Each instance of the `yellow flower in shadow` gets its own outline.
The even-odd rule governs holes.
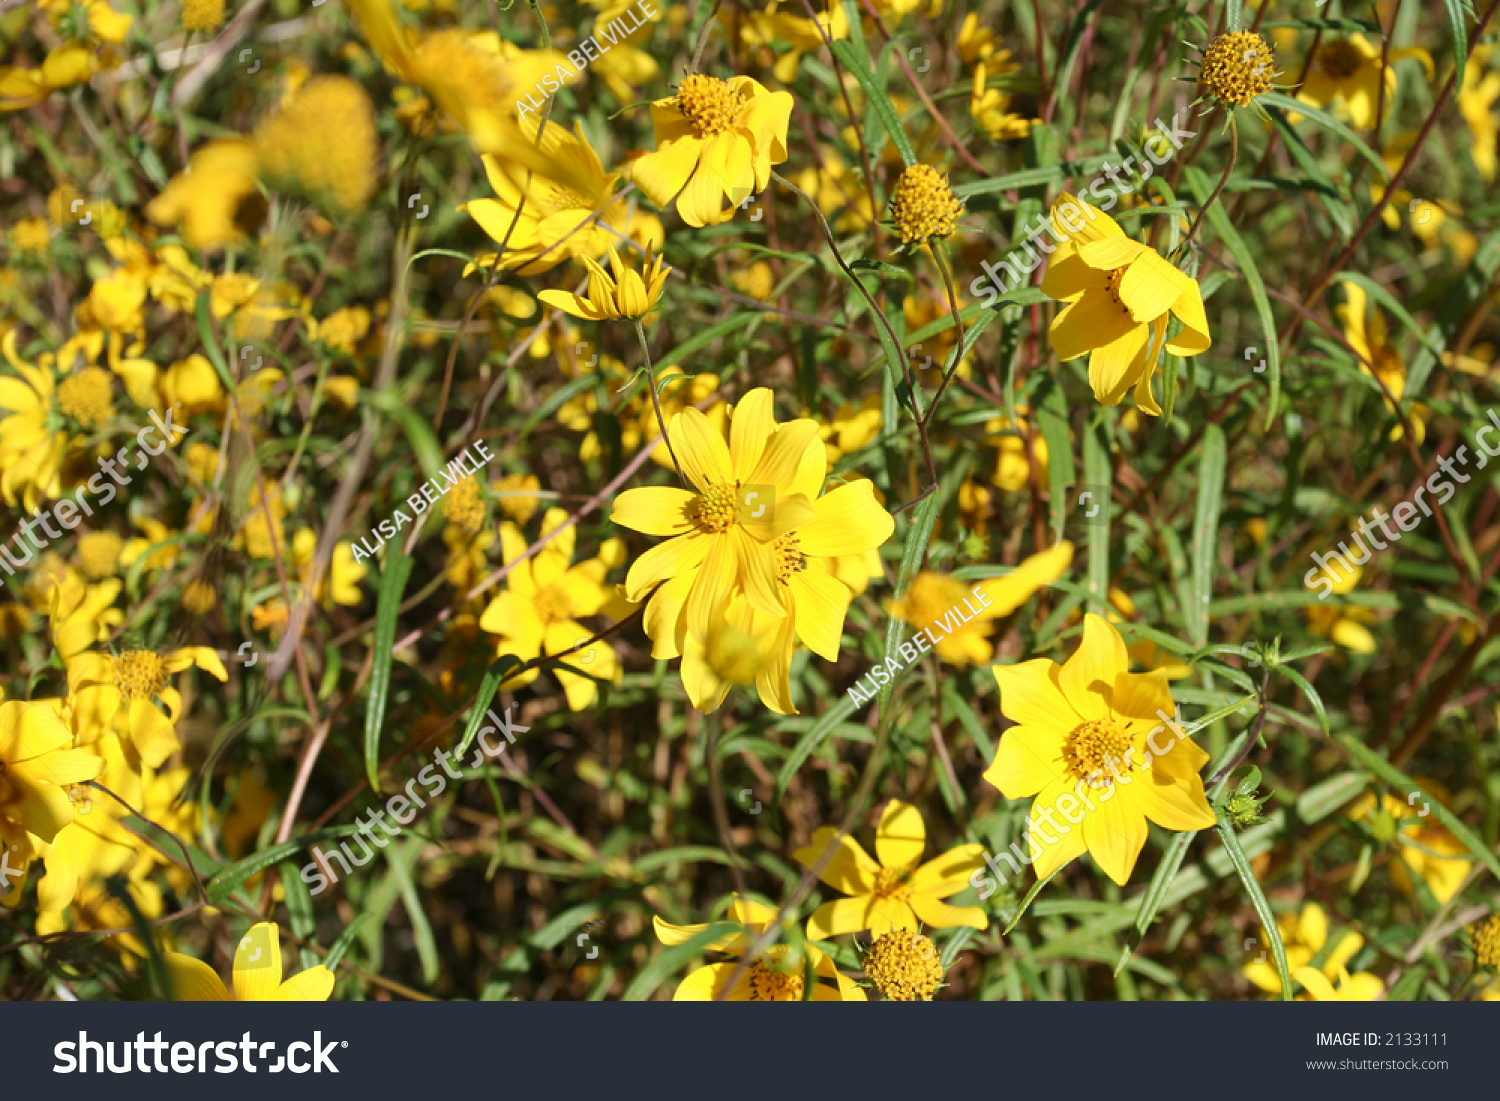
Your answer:
[[[821,904],[808,920],[805,932],[810,939],[821,940],[841,934],[867,931],[876,936],[895,930],[917,932],[922,924],[935,928],[966,926],[982,930],[988,927],[988,917],[979,906],[956,907],[941,901],[970,887],[969,876],[984,866],[982,845],[959,844],[933,860],[921,862],[926,846],[926,826],[918,809],[893,798],[884,809],[875,836],[876,859],[872,859],[850,836],[837,839],[835,854],[819,876],[825,884],[849,896]],[[811,844],[795,851],[793,857],[807,869],[815,865],[837,836],[838,830],[823,826],[815,832]]]
[[[806,963],[810,960],[820,981],[812,992],[812,1001],[867,1001],[863,989],[838,971],[833,961],[812,944],[805,944],[798,950],[789,945],[773,945],[745,970],[736,984],[725,993],[728,983],[740,965],[738,960],[708,964],[690,973],[678,986],[673,1000],[694,1001],[714,1001],[723,996],[726,1001],[801,1001],[805,992]],[[734,895],[727,920],[740,927],[707,945],[705,951],[719,952],[739,957],[776,917],[776,911],[769,906]],[[660,942],[668,947],[684,944],[711,928],[708,924],[674,926],[653,915],[653,927]]]

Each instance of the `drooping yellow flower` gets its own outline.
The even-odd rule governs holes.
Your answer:
[[[803,999],[807,959],[812,961],[820,980],[812,993],[812,1001],[867,1001],[863,989],[839,972],[833,961],[810,943],[801,948],[807,953],[806,959],[787,945],[773,945],[745,970],[737,984],[725,996],[726,1001],[799,1001]],[[714,942],[704,949],[740,957],[777,914],[773,908],[735,895],[728,918],[742,929]],[[717,1001],[740,964],[735,961],[708,964],[690,973],[678,986],[673,1000],[696,1001]],[[707,924],[677,926],[652,915],[657,938],[668,947],[685,943],[709,928]]]
[[[67,662],[68,690],[79,741],[86,746],[111,729],[127,738],[147,765],[155,769],[179,748],[175,727],[183,712],[182,696],[170,683],[170,676],[195,665],[224,683],[229,677],[215,651],[209,647],[189,647],[162,654],[147,650],[128,650],[116,656],[97,652],[79,653]]]
[[[613,277],[588,255],[579,257],[589,270],[589,284],[587,297],[555,289],[542,290],[538,295],[539,300],[572,316],[587,320],[642,317],[656,304],[671,269],[665,266],[660,255],[654,258],[647,254],[640,274],[625,266],[612,243],[607,248]]]
[[[211,967],[192,957],[171,951],[163,954],[173,999],[183,1001],[327,1001],[333,991],[335,976],[328,968],[320,964],[299,973],[283,982],[279,927],[273,922],[261,922],[252,926],[237,944],[233,964],[233,995]]]
[[[750,77],[736,76],[726,80],[695,73],[684,77],[675,95],[651,104],[658,150],[633,162],[630,179],[660,208],[665,209],[676,198],[679,215],[692,227],[719,224],[732,218],[742,200],[767,188],[772,167],[787,160],[787,131],[794,98],[785,91],[771,92]]]
[[[254,145],[238,137],[211,141],[194,153],[188,170],[172,178],[165,189],[146,206],[146,215],[155,224],[165,226],[179,225],[189,243],[196,248],[208,249],[237,244],[244,240],[245,221],[259,219],[256,185],[257,162]]]
[[[31,701],[10,700],[0,703],[0,852],[7,854],[9,867],[22,872],[36,854],[32,839],[48,844],[74,819],[75,811],[67,790],[95,778],[104,770],[104,759],[85,749],[74,748],[74,737],[62,717],[63,700],[42,699]]]
[[[983,908],[976,906],[954,907],[942,900],[969,888],[969,876],[984,866],[982,845],[962,844],[923,864],[926,841],[925,824],[918,809],[894,798],[886,805],[875,834],[876,861],[849,836],[838,839],[836,852],[819,877],[825,884],[849,896],[822,903],[807,921],[806,933],[810,939],[823,940],[841,934],[867,931],[876,936],[896,930],[917,932],[922,924],[936,928],[967,926],[983,930],[989,925]],[[831,827],[819,827],[809,845],[794,851],[794,858],[806,868],[815,866],[839,832]]]
[[[959,665],[988,662],[993,655],[993,647],[986,637],[995,620],[1010,615],[1038,590],[1060,578],[1072,563],[1073,546],[1065,540],[1046,551],[1030,556],[1006,576],[969,584],[951,576],[927,571],[920,572],[900,599],[890,603],[890,612],[919,631],[925,630],[936,640],[935,651],[941,659]],[[977,588],[990,603],[974,595]]]
[[[73,571],[60,579],[47,584],[47,602],[54,647],[64,664],[74,656],[107,639],[124,618],[123,613],[113,607],[123,584],[112,577],[95,584],[87,584]]]
[[[1147,836],[1146,819],[1168,830],[1202,830],[1215,824],[1199,772],[1209,757],[1172,721],[1174,711],[1165,671],[1130,674],[1127,650],[1118,632],[1104,619],[1091,613],[1085,617],[1083,644],[1063,666],[1043,657],[1015,665],[991,667],[1000,688],[1002,713],[1017,725],[1005,731],[985,778],[1009,799],[1036,796],[1028,816],[1027,845],[1039,880],[1087,850],[1106,874],[1119,885],[1127,883]]]
[[[577,527],[569,526],[531,558],[518,564],[506,577],[507,586],[490,602],[478,622],[483,631],[500,636],[496,656],[512,655],[524,662],[546,654],[564,655],[550,668],[563,686],[570,709],[578,712],[592,706],[598,695],[596,680],[618,684],[624,675],[613,650],[606,642],[594,643],[581,653],[572,649],[598,632],[579,624],[576,618],[598,615],[612,603],[615,589],[604,582],[608,569],[623,562],[625,548],[619,539],[606,540],[597,557],[572,565]],[[516,525],[507,521],[501,525],[501,544],[505,563],[516,562],[529,544]],[[543,537],[560,527],[569,517],[565,509],[551,508],[542,520]],[[534,668],[505,683],[517,689],[535,680],[541,671]]]
[[[1318,904],[1309,902],[1297,913],[1288,912],[1280,916],[1277,922],[1287,959],[1289,972],[1296,976],[1304,968],[1318,972],[1327,980],[1339,979],[1342,974],[1348,979],[1347,963],[1365,945],[1364,937],[1351,930],[1346,932],[1329,951],[1321,967],[1312,967],[1312,961],[1328,944],[1328,921],[1326,913]],[[1267,994],[1279,995],[1282,989],[1274,963],[1270,959],[1269,938],[1262,929],[1261,937],[1251,947],[1259,946],[1257,957],[1244,965],[1242,974]],[[1374,996],[1378,996],[1381,984],[1375,976],[1362,972],[1352,976],[1355,990],[1370,990],[1370,980],[1374,980]]]
[[[495,199],[475,199],[461,206],[497,244],[506,243],[501,270],[517,270],[524,275],[539,274],[574,256],[594,258],[602,255],[617,238],[608,226],[620,231],[625,225],[626,201],[613,198],[620,176],[606,173],[578,123],[572,131],[549,121],[539,146],[548,159],[567,166],[567,178],[588,180],[589,186],[583,191],[563,183],[550,174],[538,173],[504,156],[487,154],[482,158]],[[530,119],[521,122],[528,144],[534,142],[540,120]],[[477,255],[473,266],[487,271],[494,263],[494,253]]]
[[[1383,382],[1393,398],[1399,402],[1404,392],[1406,377],[1406,369],[1399,351],[1390,340],[1384,315],[1378,308],[1369,308],[1367,292],[1360,285],[1350,282],[1345,284],[1346,302],[1339,309],[1343,322],[1345,337],[1360,359],[1359,366],[1362,373],[1370,375],[1369,363],[1373,363],[1375,375]],[[1420,444],[1425,440],[1425,410],[1414,404],[1408,417],[1412,421],[1416,444]],[[1398,423],[1391,430],[1389,438],[1396,441],[1404,435],[1404,427]],[[1388,410],[1394,412],[1396,405],[1382,394],[1382,400]],[[1366,324],[1367,310],[1369,314],[1368,328]]]
[[[776,619],[785,615],[770,544],[815,515],[804,485],[823,478],[826,466],[816,422],[806,419],[776,425],[771,391],[760,387],[746,395],[736,408],[727,443],[701,412],[689,407],[673,417],[668,426],[669,441],[693,489],[646,487],[626,491],[614,500],[611,521],[645,534],[670,537],[635,560],[626,578],[626,599],[642,600],[658,582],[680,579],[669,595],[665,586],[651,602],[661,613],[658,641],[675,631],[678,607],[685,607],[688,631],[705,641],[713,625],[722,620],[735,586],[743,587],[753,609]],[[648,634],[655,616],[647,609]]]
[[[1318,107],[1331,104],[1335,114],[1346,114],[1358,128],[1373,126],[1383,72],[1386,87],[1385,100],[1388,115],[1396,93],[1397,79],[1393,64],[1382,68],[1382,48],[1362,34],[1353,34],[1346,37],[1325,39],[1320,45],[1296,98]],[[1422,60],[1430,80],[1434,71],[1430,55],[1420,47],[1390,50],[1389,59],[1391,63],[1407,57],[1416,57]]]
[[[1068,303],[1052,321],[1049,336],[1053,350],[1063,362],[1089,353],[1089,380],[1098,402],[1117,405],[1134,385],[1134,403],[1145,413],[1160,415],[1161,410],[1151,393],[1151,381],[1163,348],[1176,355],[1191,356],[1207,350],[1212,343],[1198,283],[1144,244],[1129,239],[1113,218],[1064,192],[1052,207],[1052,231],[1062,240],[1050,262],[1040,289],[1052,298]],[[1169,316],[1175,316],[1184,327],[1176,337],[1167,339]]]

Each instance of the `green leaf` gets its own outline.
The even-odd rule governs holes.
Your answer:
[[[832,43],[833,51],[865,89],[873,106],[901,156],[905,165],[910,166],[916,162],[916,156],[897,113],[884,88],[876,80],[869,66],[867,56],[856,48],[854,44],[846,40],[837,40]]]
[[[343,958],[358,932],[361,926],[368,918],[367,914],[362,913],[355,916],[340,934],[330,949],[323,962],[330,971],[335,970]]]
[[[1307,117],[1333,131],[1352,146],[1373,165],[1384,181],[1388,183],[1392,177],[1382,158],[1377,154],[1346,124],[1319,108],[1283,94],[1273,92],[1258,96],[1258,102],[1267,107],[1276,107],[1291,114]]]
[[[1107,444],[1099,438],[1103,426],[1096,423],[1085,428],[1083,443],[1084,483],[1093,486],[1104,487],[1105,498],[1100,504],[1103,523],[1091,523],[1087,525],[1088,565],[1088,589],[1091,611],[1103,615],[1107,606],[1110,573],[1109,562],[1109,541],[1111,502],[1108,491],[1113,481]]]
[[[453,755],[455,759],[461,760],[474,741],[484,721],[486,713],[498,689],[508,674],[508,668],[503,668],[497,671],[495,667],[509,657],[512,661],[506,665],[522,663],[513,655],[503,655],[486,672],[482,680],[462,738]]]
[[[216,906],[248,879],[274,864],[279,863],[294,854],[320,842],[331,841],[358,833],[359,827],[353,824],[321,829],[268,848],[222,868],[211,877],[205,886],[208,903]]]
[[[1285,949],[1274,914],[1235,832],[1232,824],[1226,819],[1220,819],[1215,825],[1224,846],[1260,919],[1263,930],[1270,939],[1272,954],[1281,984],[1283,1000],[1293,1000],[1292,985]]]
[[[1064,864],[1055,869],[1046,877],[1035,882],[1020,902],[1016,912],[1003,931],[1003,935],[1009,935],[1023,916],[1042,888],[1067,865]]]
[[[402,594],[413,564],[412,559],[404,552],[402,539],[398,538],[390,541],[380,580],[369,692],[365,717],[364,746],[366,777],[372,792],[379,793],[378,771],[380,734],[385,715],[390,687],[394,640]]]
[[[1256,265],[1253,254],[1231,224],[1222,202],[1216,202],[1207,211],[1208,220],[1236,261],[1247,283],[1261,326],[1269,368],[1270,395],[1267,404],[1266,431],[1270,430],[1275,422],[1281,387],[1281,370],[1277,329],[1263,280]],[[1214,186],[1197,167],[1188,166],[1185,172],[1186,182],[1200,204],[1206,202]]]
[[[1466,0],[1443,0],[1446,9],[1453,35],[1453,48],[1455,64],[1454,81],[1456,87],[1462,87],[1468,51],[1468,41],[1466,23]]]
[[[316,919],[313,908],[312,898],[307,885],[301,878],[296,865],[287,862],[280,865],[278,871],[283,889],[290,927],[293,934],[302,939],[316,943]],[[302,969],[314,966],[320,962],[316,953],[309,948],[299,947],[299,957]]]
[[[776,781],[775,799],[779,803],[791,779],[807,759],[822,743],[832,731],[852,715],[856,706],[853,700],[846,694],[817,720],[799,739],[780,771]]]
[[[1212,423],[1206,426],[1199,469],[1199,490],[1196,503],[1193,533],[1191,582],[1184,617],[1188,633],[1195,646],[1202,647],[1207,644],[1209,621],[1208,613],[1213,581],[1213,571],[1217,555],[1218,531],[1227,461],[1225,437],[1219,425]]]
[[[433,478],[444,466],[442,450],[427,421],[411,406],[397,401],[389,410],[390,415],[400,424],[427,479]]]

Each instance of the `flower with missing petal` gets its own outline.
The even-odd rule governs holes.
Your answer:
[[[1083,644],[1063,666],[1043,657],[1015,665],[991,667],[1001,690],[1001,712],[1016,725],[1006,730],[985,778],[1009,799],[1036,796],[1028,817],[1027,842],[1039,881],[1087,850],[1114,883],[1126,884],[1147,837],[1147,819],[1168,830],[1202,830],[1214,825],[1215,817],[1207,801],[1199,772],[1209,757],[1170,720],[1175,713],[1165,671],[1131,674],[1125,643],[1105,619],[1091,613],[1085,617]]]
[[[542,290],[538,296],[541,301],[573,316],[588,320],[602,320],[616,318],[638,318],[646,314],[656,303],[670,271],[659,256],[653,260],[648,252],[641,273],[626,267],[611,243],[608,252],[613,277],[588,255],[579,257],[590,272],[587,298],[557,289]]]
[[[962,926],[985,929],[989,922],[982,908],[975,906],[953,907],[942,900],[969,887],[969,876],[984,866],[981,844],[956,845],[938,858],[922,863],[927,836],[921,813],[914,807],[894,799],[887,804],[875,834],[876,862],[849,836],[840,837],[833,827],[821,827],[815,832],[811,844],[797,850],[793,857],[807,869],[814,866],[837,837],[837,850],[819,877],[824,883],[850,896],[822,904],[808,920],[806,930],[808,938],[820,940],[844,933],[867,931],[877,936],[896,930],[916,932],[922,923],[935,928]]]
[[[233,995],[210,966],[192,957],[176,952],[163,952],[169,985],[175,1001],[328,1001],[335,984],[335,975],[321,963],[282,982],[282,961],[277,924],[262,921],[252,926],[238,942],[233,963]]]
[[[1151,392],[1151,381],[1162,350],[1189,357],[1207,350],[1212,343],[1198,283],[1146,245],[1130,239],[1112,218],[1066,192],[1052,205],[1052,232],[1061,240],[1040,287],[1048,296],[1067,303],[1050,324],[1049,337],[1053,350],[1063,362],[1089,354],[1089,380],[1098,402],[1117,405],[1133,385],[1136,406],[1151,416],[1162,412]],[[1167,336],[1170,316],[1175,316],[1184,326],[1176,337]]]
[[[195,665],[225,683],[229,677],[215,651],[209,647],[189,647],[163,654],[148,650],[127,650],[118,655],[90,651],[78,654],[66,662],[70,703],[74,710],[74,721],[80,744],[90,744],[109,729],[128,739],[148,767],[157,768],[180,747],[174,726],[183,714],[181,694],[171,684],[171,675]]]
[[[718,224],[731,219],[742,200],[767,188],[772,166],[787,160],[787,131],[794,98],[786,91],[771,92],[750,77],[736,76],[726,80],[695,73],[683,78],[676,94],[651,104],[658,149],[633,162],[630,179],[663,210],[676,199],[678,213],[693,227]]]

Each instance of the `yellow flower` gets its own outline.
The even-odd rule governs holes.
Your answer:
[[[820,436],[825,440],[825,454],[830,468],[843,456],[859,450],[873,441],[884,423],[881,394],[870,394],[856,407],[847,402],[841,404],[831,421],[820,429]]]
[[[787,131],[794,98],[785,91],[771,92],[750,77],[737,76],[724,80],[693,72],[683,79],[675,96],[653,102],[652,113],[658,148],[632,163],[631,180],[660,208],[665,209],[676,197],[679,216],[692,227],[719,224],[732,218],[741,200],[768,187],[772,167],[787,160]]]
[[[99,580],[113,576],[118,572],[120,553],[123,547],[123,540],[113,531],[104,530],[85,533],[79,537],[77,548],[78,561],[85,574],[92,580]]]
[[[1463,83],[1458,93],[1459,108],[1471,133],[1472,140],[1468,148],[1482,179],[1487,183],[1494,183],[1497,172],[1497,139],[1500,135],[1500,125],[1496,122],[1495,103],[1500,97],[1500,71],[1488,66],[1493,47],[1476,45],[1465,68]]]
[[[1009,799],[1036,797],[1028,817],[1027,844],[1039,881],[1087,850],[1114,883],[1126,884],[1147,837],[1147,819],[1168,830],[1202,830],[1215,824],[1199,773],[1209,757],[1171,721],[1175,713],[1165,672],[1131,674],[1125,646],[1117,631],[1101,616],[1087,615],[1080,648],[1063,666],[1044,658],[992,669],[1000,688],[1002,713],[1017,725],[1006,730],[985,778]],[[1166,731],[1167,745],[1156,741]]]
[[[1364,624],[1374,622],[1375,615],[1370,609],[1352,605],[1317,605],[1307,607],[1304,611],[1310,633],[1316,636],[1330,638],[1339,645],[1360,654],[1374,654],[1378,648],[1375,638]],[[1329,569],[1319,576],[1320,581],[1327,577],[1333,594],[1344,595],[1356,589],[1362,575],[1362,568],[1347,561],[1348,551],[1337,554],[1340,563],[1337,569]],[[1349,572],[1342,572],[1346,566]]]
[[[224,17],[224,0],[183,0],[181,11],[181,20],[184,29],[188,31],[213,32],[222,24]]]
[[[331,996],[336,977],[324,965],[316,965],[283,982],[279,929],[274,922],[261,922],[252,926],[237,944],[233,965],[233,996],[213,969],[197,959],[175,952],[165,952],[163,956],[174,1001],[326,1001]]]
[[[948,237],[954,232],[957,218],[963,213],[963,205],[954,195],[945,174],[926,164],[916,163],[906,167],[897,181],[890,202],[891,219],[904,244],[924,242],[933,237]]]
[[[360,305],[336,310],[321,321],[315,321],[309,324],[309,339],[320,340],[330,348],[352,357],[356,352],[357,346],[369,333],[371,317],[369,311]]]
[[[658,255],[654,260],[647,254],[640,274],[625,266],[611,243],[607,250],[614,278],[589,256],[579,257],[589,271],[588,297],[581,297],[572,293],[554,289],[542,290],[538,296],[539,300],[570,315],[587,320],[601,320],[615,318],[638,318],[646,314],[656,303],[670,271]]]
[[[1011,96],[997,88],[987,86],[988,66],[984,61],[975,66],[970,102],[970,112],[975,122],[992,140],[1001,141],[1025,138],[1038,120],[1026,118],[1010,111]]]
[[[886,805],[875,834],[876,862],[848,835],[838,839],[836,852],[819,877],[825,884],[849,896],[821,904],[808,920],[806,930],[809,939],[822,940],[841,934],[867,931],[876,936],[896,930],[917,932],[921,923],[938,929],[964,925],[983,930],[989,922],[981,906],[955,907],[941,901],[969,887],[968,876],[984,866],[981,844],[959,844],[933,860],[921,863],[926,843],[925,823],[916,808],[894,799]],[[814,834],[811,844],[795,851],[793,857],[806,868],[814,867],[839,832],[831,827],[820,827]]]
[[[257,126],[254,138],[256,156],[264,176],[284,186],[293,186],[349,215],[364,209],[377,185],[379,144],[373,107],[361,86],[345,76],[317,76],[284,99],[277,109]]]
[[[566,167],[568,177],[588,180],[588,189],[578,190],[547,174],[538,173],[502,155],[486,154],[482,159],[495,199],[479,199],[460,205],[495,242],[506,244],[501,270],[517,269],[523,275],[539,274],[574,256],[594,258],[604,253],[617,238],[607,226],[619,230],[625,225],[625,200],[612,198],[620,176],[606,173],[578,123],[573,132],[549,121],[539,146],[549,161]],[[488,271],[495,259],[494,253],[478,256],[465,274],[477,268]],[[521,123],[528,145],[534,142],[540,121],[533,119]]]
[[[1226,105],[1247,107],[1258,97],[1272,90],[1274,79],[1277,75],[1272,47],[1260,34],[1252,31],[1239,31],[1220,35],[1207,46],[1200,63],[1199,83],[1215,98]]]
[[[89,47],[76,43],[68,43],[49,52],[40,67],[28,69],[0,65],[0,111],[25,110],[43,101],[54,91],[88,81],[99,68],[98,57]]]
[[[346,540],[336,543],[331,559],[328,576],[320,581],[313,596],[327,608],[335,605],[356,606],[364,599],[358,583],[368,574],[368,566],[354,557],[351,541]],[[304,585],[310,571],[316,548],[317,536],[311,529],[303,528],[294,533],[292,541],[292,555],[295,567],[300,571]]]
[[[1009,418],[1003,416],[986,421],[984,428],[988,437],[986,442],[998,447],[997,464],[992,479],[993,484],[1004,491],[1013,492],[1025,489],[1030,483],[1030,471],[1033,461],[1036,465],[1036,481],[1039,486],[1048,484],[1048,448],[1039,430],[1032,441],[1030,459],[1027,454],[1028,425],[1022,419],[1013,430]],[[1017,405],[1018,416],[1030,412],[1026,407]]]
[[[170,676],[195,664],[224,683],[229,677],[212,647],[189,647],[163,654],[148,650],[127,650],[117,656],[95,652],[79,653],[67,661],[68,697],[74,712],[79,741],[87,746],[111,730],[127,737],[146,765],[156,769],[179,748],[175,727],[183,711],[181,695],[170,683]],[[157,706],[158,700],[166,710],[165,715]]]
[[[7,504],[15,505],[19,494],[27,512],[35,511],[41,498],[55,498],[61,494],[60,470],[68,449],[68,437],[62,426],[52,373],[46,360],[39,366],[28,365],[19,358],[16,347],[16,330],[12,329],[4,334],[2,347],[7,360],[22,379],[0,377],[0,411],[10,412],[0,422],[0,493]]]
[[[1040,588],[1059,579],[1072,563],[1072,543],[1063,541],[1048,550],[1029,557],[1007,575],[971,584],[947,575],[922,570],[913,580],[904,596],[890,604],[889,612],[919,631],[927,628],[929,638],[936,638],[935,651],[941,659],[960,665],[990,661],[994,649],[986,637],[995,620],[1010,615]],[[973,593],[978,588],[989,600],[988,604]]]
[[[576,540],[576,527],[570,526],[532,557],[516,566],[506,577],[507,585],[489,604],[478,622],[482,630],[500,637],[496,655],[513,655],[523,663],[544,654],[564,655],[551,668],[562,685],[571,710],[580,711],[592,706],[598,694],[595,679],[618,684],[624,675],[613,650],[607,643],[595,643],[582,653],[573,651],[574,646],[598,633],[577,623],[576,618],[601,614],[614,597],[614,588],[604,582],[607,570],[623,560],[623,544],[617,539],[607,540],[596,557],[571,566]],[[506,564],[517,561],[529,545],[517,526],[507,521],[501,525],[502,554]],[[552,507],[543,518],[542,536],[550,534],[567,520],[567,510]],[[535,680],[541,670],[532,669],[505,683],[517,689]]]
[[[1461,887],[1473,863],[1466,846],[1445,827],[1428,815],[1421,815],[1421,807],[1408,804],[1397,796],[1384,794],[1377,803],[1374,793],[1367,793],[1355,802],[1347,813],[1354,820],[1371,820],[1374,834],[1382,840],[1389,839],[1396,847],[1397,859],[1389,863],[1392,881],[1400,892],[1411,897],[1415,892],[1414,875],[1422,880],[1439,903],[1447,903]],[[1447,794],[1437,784],[1423,780],[1422,787],[1447,804]]]
[[[144,533],[144,537],[131,537],[123,546],[120,561],[122,567],[128,568],[141,558],[145,558],[143,569],[150,572],[156,572],[173,567],[179,555],[180,543],[172,541],[182,533],[175,532],[160,521],[146,516],[132,517],[132,523]]]
[[[1289,972],[1296,976],[1304,968],[1320,973],[1327,981],[1348,976],[1346,968],[1349,961],[1364,945],[1364,938],[1355,931],[1346,932],[1330,950],[1321,968],[1311,968],[1311,963],[1328,942],[1328,919],[1323,909],[1317,903],[1306,903],[1299,913],[1285,913],[1278,918],[1277,924],[1287,959]],[[1243,974],[1260,989],[1270,994],[1281,994],[1281,984],[1276,968],[1269,958],[1269,937],[1262,929],[1262,938],[1258,942],[1263,958],[1245,963]],[[1368,990],[1370,981],[1374,976],[1362,972],[1353,976],[1355,989]],[[1377,996],[1381,988],[1377,978],[1374,989]]]
[[[1340,983],[1336,989],[1323,973],[1312,967],[1302,967],[1292,973],[1292,977],[1304,986],[1312,1001],[1367,1001],[1380,1000],[1385,992],[1383,982],[1376,976],[1365,971],[1352,976],[1345,970],[1341,969],[1336,973]]]
[[[1500,915],[1492,914],[1481,921],[1472,922],[1468,927],[1477,965],[1493,969],[1500,968]]]
[[[1382,70],[1382,49],[1360,33],[1345,37],[1327,39],[1321,43],[1296,98],[1311,105],[1321,107],[1331,102],[1335,113],[1347,114],[1358,127],[1365,128],[1373,125],[1383,71],[1386,89],[1385,100],[1388,115],[1395,96],[1397,81],[1394,68],[1388,65]],[[1389,60],[1393,62],[1409,56],[1422,60],[1431,80],[1434,66],[1427,51],[1418,48],[1390,50]]]
[[[807,953],[806,960],[787,945],[773,945],[744,971],[738,983],[724,996],[726,1001],[799,1001],[803,999],[807,959],[813,963],[817,977],[828,981],[818,983],[813,991],[812,1001],[866,1001],[865,993],[854,982],[840,973],[832,960],[810,943],[801,948]],[[740,956],[777,915],[773,908],[735,895],[728,918],[741,929],[709,944],[705,950]],[[692,972],[679,984],[673,1000],[713,1001],[718,999],[740,964],[736,961],[708,964]],[[653,924],[658,939],[668,947],[686,943],[709,928],[707,924],[681,926],[669,924],[653,914]]]
[[[1151,391],[1151,380],[1163,348],[1176,355],[1191,356],[1207,350],[1212,344],[1198,284],[1149,247],[1129,239],[1112,218],[1066,192],[1053,204],[1051,225],[1062,240],[1050,262],[1040,289],[1051,297],[1068,303],[1053,321],[1048,334],[1053,350],[1063,362],[1089,353],[1089,379],[1097,401],[1116,406],[1133,384],[1135,404],[1147,414],[1161,415]],[[1184,327],[1176,337],[1167,339],[1169,315],[1175,315]]]
[[[46,252],[50,246],[52,232],[45,218],[28,218],[17,221],[10,229],[8,234],[12,247],[22,252],[40,255]]]
[[[188,170],[172,178],[165,189],[146,206],[146,215],[155,224],[164,226],[179,225],[188,242],[195,248],[208,249],[239,243],[244,240],[243,223],[258,221],[256,179],[257,164],[254,146],[244,139],[231,138],[211,141],[193,154]]]
[[[1365,290],[1353,282],[1345,283],[1346,303],[1339,309],[1344,325],[1345,337],[1360,359],[1359,366],[1362,374],[1372,374],[1366,361],[1374,364],[1375,374],[1385,385],[1392,397],[1399,401],[1404,393],[1406,378],[1406,369],[1399,352],[1389,338],[1384,316],[1378,308],[1371,309],[1368,329],[1365,324],[1368,302]],[[1415,435],[1415,442],[1420,445],[1425,440],[1425,409],[1413,404],[1410,415]],[[1404,433],[1403,425],[1396,424],[1388,435],[1391,440],[1399,440]],[[1382,399],[1387,409],[1394,412],[1396,406],[1382,394]]]
[[[539,506],[540,498],[520,492],[529,489],[534,490],[540,488],[540,481],[533,475],[517,475],[505,475],[493,483],[491,488],[497,499],[498,506],[503,513],[522,525],[526,524]]]
[[[87,584],[73,571],[59,581],[47,586],[47,604],[54,647],[64,664],[76,655],[109,638],[114,628],[124,621],[123,613],[112,607],[123,585],[113,577],[92,585]]]
[[[30,701],[9,700],[0,704],[0,851],[6,852],[14,869],[23,870],[34,854],[32,839],[48,844],[74,819],[75,811],[67,789],[99,776],[106,762],[90,750],[73,748],[75,738],[61,716],[62,700],[49,699]]]
[[[943,982],[944,972],[940,954],[932,940],[919,933],[900,931],[891,931],[878,935],[861,962],[866,976],[887,1001],[930,1001]]]
[[[773,72],[779,82],[789,84],[795,79],[801,56],[821,49],[825,43],[824,33],[830,41],[847,38],[849,34],[848,16],[839,3],[828,3],[826,11],[818,15],[816,22],[801,14],[788,14],[780,9],[782,0],[770,0],[764,10],[720,9],[719,20],[728,28],[738,25],[741,42],[753,49],[775,50]],[[788,48],[773,47],[773,43],[784,43]],[[790,8],[800,13],[801,8],[791,3]]]

